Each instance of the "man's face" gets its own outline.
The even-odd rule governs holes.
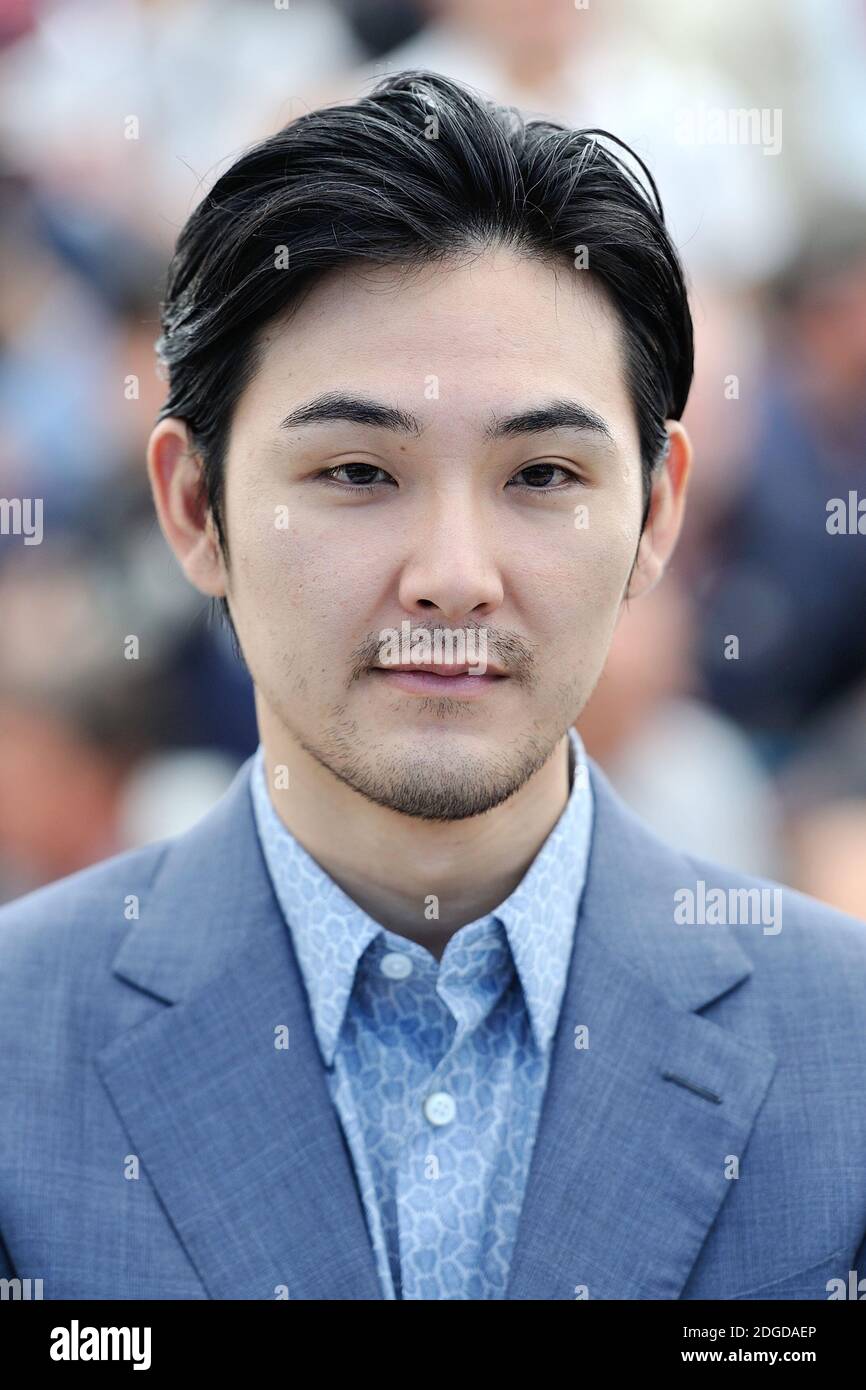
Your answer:
[[[643,502],[638,438],[615,312],[583,272],[553,267],[500,250],[442,268],[360,268],[332,273],[314,287],[292,316],[265,331],[261,369],[240,400],[233,419],[226,462],[224,516],[230,556],[227,586],[230,609],[266,725],[289,736],[328,770],[372,800],[409,815],[446,820],[478,814],[502,802],[542,766],[584,706],[602,669],[636,553]],[[397,675],[382,659],[384,635],[407,622],[413,641],[419,629],[474,633],[477,654],[486,638],[487,676]],[[393,425],[347,419],[281,424],[324,396],[337,414],[336,396],[368,402],[408,417]],[[579,419],[540,431],[538,413],[567,404],[592,412],[604,428],[581,428]]]

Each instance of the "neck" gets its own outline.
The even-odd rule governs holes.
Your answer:
[[[428,822],[374,804],[334,776],[260,710],[259,720],[269,792],[280,820],[306,851],[354,902],[379,924],[424,946],[439,959],[449,939],[460,927],[487,914],[504,901],[517,886],[562,813],[569,797],[569,739],[565,735],[545,764],[508,800],[480,816],[453,822]],[[289,791],[275,790],[275,770],[278,766],[287,768]],[[351,826],[351,834],[335,833],[337,828]]]

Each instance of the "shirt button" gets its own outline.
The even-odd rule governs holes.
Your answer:
[[[427,1097],[423,1108],[427,1119],[434,1125],[439,1126],[449,1123],[454,1119],[456,1112],[456,1105],[452,1096],[444,1092],[436,1092]]]
[[[408,956],[395,952],[388,952],[382,958],[380,964],[381,972],[390,979],[404,979],[412,973],[413,966]]]

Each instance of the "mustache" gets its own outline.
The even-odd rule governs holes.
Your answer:
[[[493,629],[484,624],[476,623],[461,624],[457,627],[441,622],[434,625],[412,624],[411,631],[413,637],[419,632],[427,632],[432,642],[436,633],[459,632],[466,634],[483,634],[488,659],[496,664],[511,678],[530,687],[534,683],[535,661],[532,647],[519,633],[508,629]],[[356,681],[372,666],[376,665],[382,643],[382,628],[366,636],[350,654],[351,670],[350,684]]]

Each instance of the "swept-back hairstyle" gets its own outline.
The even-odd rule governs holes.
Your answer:
[[[626,144],[607,131],[569,129],[547,120],[524,120],[516,110],[483,99],[451,79],[423,70],[389,76],[358,102],[310,111],[242,154],[196,207],[179,235],[161,307],[161,335],[155,344],[169,381],[168,398],[159,415],[184,418],[203,466],[201,484],[225,557],[229,556],[223,509],[224,460],[234,406],[258,369],[261,329],[294,304],[317,277],[356,261],[408,264],[439,261],[493,244],[582,269],[609,296],[622,324],[628,386],[639,432],[646,522],[652,476],[668,442],[663,421],[683,414],[693,374],[693,330],[682,266],[665,224],[661,200],[649,170]]]

